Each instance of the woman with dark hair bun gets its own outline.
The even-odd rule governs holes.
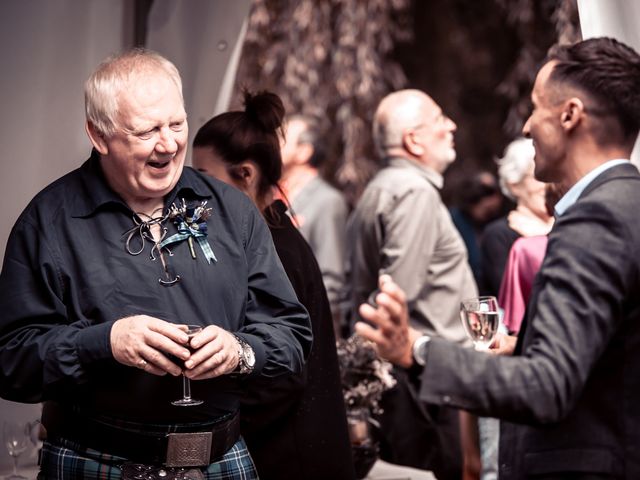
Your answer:
[[[279,97],[273,93],[265,92],[254,95],[245,91],[244,96],[245,110],[228,112],[218,115],[207,122],[198,130],[194,139],[193,164],[196,169],[236,187],[246,193],[261,211],[273,203],[273,191],[281,177],[282,165],[280,153],[281,130],[285,112],[283,105]]]
[[[279,97],[271,92],[252,93],[244,92],[244,111],[226,112],[211,119],[201,127],[194,138],[193,165],[199,171],[237,187],[248,195],[263,214],[269,226],[278,255],[299,299],[309,312],[314,337],[313,348],[301,375],[250,384],[241,408],[241,430],[262,480],[312,479],[355,479],[339,373],[331,313],[320,270],[309,246],[288,218],[286,204],[275,199],[282,168],[280,149],[285,110]]]

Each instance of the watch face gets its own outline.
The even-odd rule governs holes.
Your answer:
[[[245,359],[247,366],[252,367],[250,368],[254,367],[255,363],[255,355],[253,349],[249,346],[248,345],[244,352],[245,354]]]

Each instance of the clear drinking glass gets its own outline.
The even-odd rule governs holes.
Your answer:
[[[500,314],[497,299],[493,296],[483,296],[468,299],[461,302],[460,315],[462,323],[469,338],[473,341],[476,350],[487,350],[493,341],[498,330]]]
[[[204,402],[202,400],[194,399],[191,396],[190,380],[183,373],[182,377],[183,383],[183,398],[178,400],[172,401],[171,403],[176,406],[193,406],[202,404]],[[189,341],[190,343],[192,337],[193,337],[203,329],[202,326],[194,325],[186,325],[185,327],[187,335],[189,336]],[[191,351],[193,351],[189,342],[186,347]]]
[[[29,443],[29,438],[27,424],[21,422],[5,421],[3,424],[3,440],[10,456],[13,458],[13,473],[3,478],[7,480],[27,480],[27,478],[18,473],[18,457],[28,450]]]

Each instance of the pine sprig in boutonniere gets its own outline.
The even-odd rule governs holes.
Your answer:
[[[209,264],[212,260],[217,263],[217,259],[207,239],[208,230],[207,219],[212,215],[212,209],[206,207],[207,201],[192,201],[186,202],[183,198],[181,201],[175,202],[170,206],[169,217],[179,232],[162,241],[158,248],[163,248],[173,244],[188,240],[191,255],[195,260],[196,256],[195,249],[193,243],[195,238]]]

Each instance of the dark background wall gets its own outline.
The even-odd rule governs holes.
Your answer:
[[[423,90],[432,96],[457,124],[456,143],[458,158],[446,173],[444,196],[448,203],[455,202],[454,192],[461,178],[478,170],[496,171],[494,159],[501,155],[504,148],[520,131],[529,108],[528,98],[535,73],[547,50],[558,38],[554,14],[561,5],[559,1],[513,2],[504,5],[494,0],[432,0],[412,2],[414,39],[410,44],[397,45],[395,56],[404,69],[410,86]]]

